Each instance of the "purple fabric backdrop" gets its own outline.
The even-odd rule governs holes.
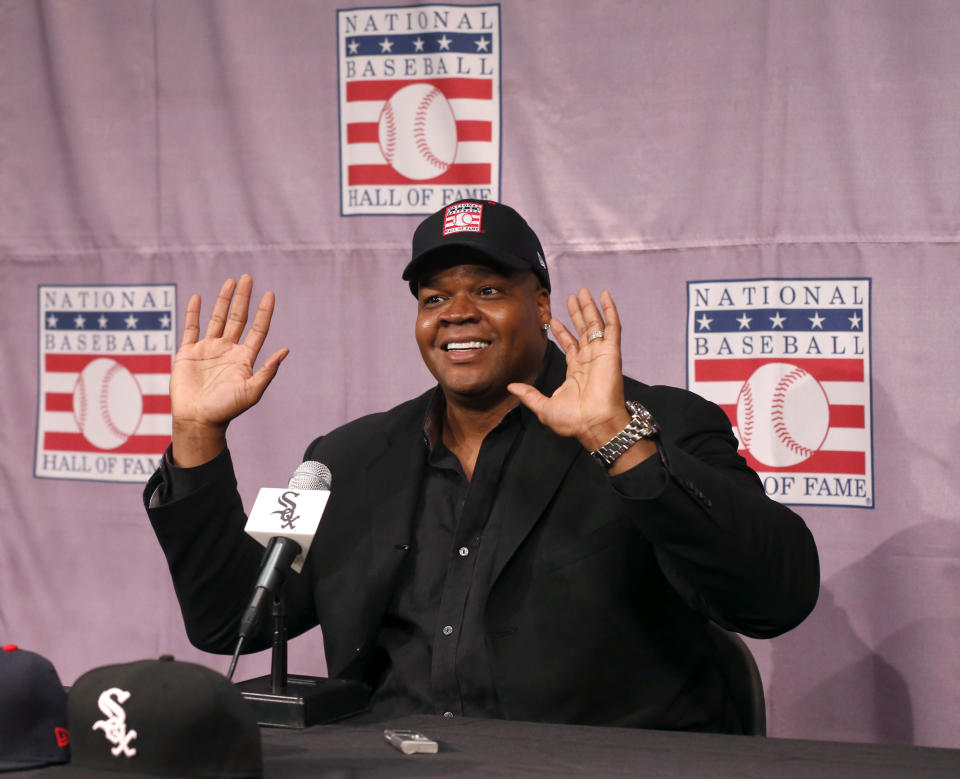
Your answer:
[[[499,51],[487,60],[498,90],[499,197],[525,214],[543,241],[554,282],[554,310],[579,286],[611,289],[622,311],[626,372],[650,383],[687,384],[687,282],[722,279],[870,278],[870,374],[874,508],[800,507],[822,551],[821,603],[806,624],[773,642],[751,642],[765,681],[771,736],[960,745],[960,523],[957,518],[958,362],[952,321],[960,221],[960,6],[946,0],[641,2],[507,1],[494,13]],[[44,317],[53,312],[68,324],[91,307],[46,300],[76,287],[176,285],[175,331],[190,293],[201,292],[208,312],[222,278],[247,271],[279,297],[268,349],[289,345],[293,351],[260,406],[231,426],[230,441],[246,506],[260,486],[284,484],[311,437],[359,414],[388,407],[430,385],[412,338],[415,303],[399,277],[418,216],[341,216],[340,18],[336,12],[365,6],[345,0],[276,0],[270,3],[125,0],[39,2],[0,0],[0,434],[0,638],[48,655],[67,684],[90,667],[170,652],[226,670],[227,660],[199,653],[187,645],[166,566],[138,501],[142,481],[91,480],[69,468],[41,473],[47,432],[76,418],[75,364],[53,386],[51,354],[62,350]],[[291,668],[306,674],[324,671],[321,637],[315,630],[291,643]],[[145,415],[162,428],[165,406],[133,361]],[[242,660],[238,679],[265,672],[267,656]],[[152,342],[142,334],[130,353],[146,354]]]

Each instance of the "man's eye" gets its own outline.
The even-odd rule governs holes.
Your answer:
[[[486,296],[497,294],[500,291],[495,287],[487,285],[480,289],[480,294]]]
[[[438,303],[440,300],[440,295],[429,295],[423,298],[423,305],[430,305]]]

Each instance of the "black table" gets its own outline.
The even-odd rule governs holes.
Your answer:
[[[303,777],[516,777],[531,776],[624,777],[709,779],[727,777],[766,779],[813,777],[924,779],[928,777],[960,778],[960,750],[624,729],[426,716],[415,716],[377,724],[336,723],[300,730],[262,729],[266,775],[271,779]],[[404,755],[386,743],[382,734],[385,727],[416,729],[440,743],[438,754]]]

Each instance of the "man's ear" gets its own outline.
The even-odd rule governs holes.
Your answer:
[[[549,323],[551,318],[550,292],[545,287],[539,286],[536,292],[536,303],[541,323]]]

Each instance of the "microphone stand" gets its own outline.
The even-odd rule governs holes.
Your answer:
[[[271,612],[273,631],[271,666],[271,694],[281,694],[287,686],[287,645],[286,616],[282,594],[272,602]]]
[[[370,689],[360,681],[287,674],[287,617],[282,593],[274,599],[271,609],[272,641],[271,674],[239,682],[235,685],[254,710],[258,724],[271,727],[304,728],[345,718],[367,710],[369,703]]]

